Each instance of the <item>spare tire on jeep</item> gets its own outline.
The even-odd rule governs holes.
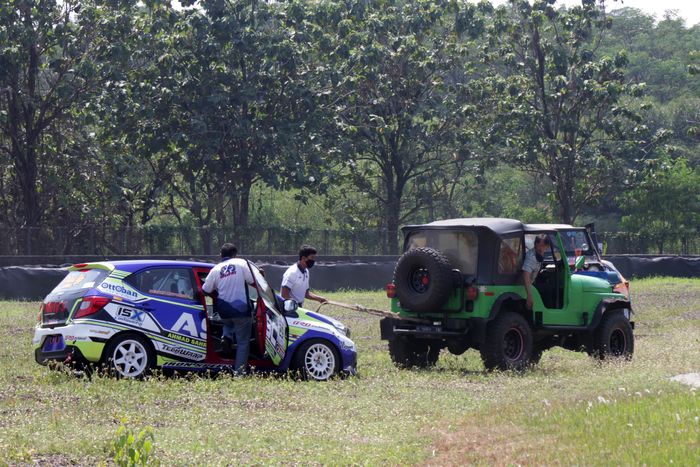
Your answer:
[[[424,312],[439,311],[448,299],[454,288],[454,277],[449,260],[439,251],[431,248],[422,247],[408,250],[398,260],[394,273],[394,284],[396,288],[396,294],[403,308],[416,312]]]

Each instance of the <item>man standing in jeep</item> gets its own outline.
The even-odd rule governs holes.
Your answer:
[[[538,235],[534,241],[534,247],[526,253],[525,259],[522,267],[523,275],[523,282],[527,293],[526,306],[527,310],[532,310],[533,305],[532,286],[536,279],[542,265],[545,253],[550,244],[549,236],[545,235]]]

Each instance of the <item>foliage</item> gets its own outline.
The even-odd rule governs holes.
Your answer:
[[[664,245],[680,240],[689,235],[696,235],[700,227],[700,193],[697,189],[700,185],[700,167],[691,168],[685,159],[670,160],[664,159],[658,162],[659,166],[649,170],[639,185],[627,193],[621,195],[621,200],[629,214],[622,218],[622,226],[630,232],[638,232],[640,236],[645,237],[656,243],[659,255],[664,253]]]
[[[153,431],[150,427],[146,427],[135,434],[134,431],[126,426],[127,420],[123,417],[118,428],[113,442],[114,462],[118,465],[124,467],[152,465],[157,465],[159,464],[153,455],[153,451],[155,439]]]
[[[326,29],[339,31],[328,46],[329,66],[335,70],[335,100],[334,116],[339,132],[342,153],[351,154],[345,161],[352,184],[374,202],[381,215],[378,219],[387,230],[386,247],[388,253],[396,253],[398,226],[427,206],[435,195],[441,192],[459,177],[469,156],[467,118],[472,116],[466,107],[469,101],[465,84],[469,77],[468,61],[463,60],[467,50],[450,20],[455,16],[463,19],[464,36],[477,33],[482,24],[475,18],[473,5],[459,5],[445,0],[423,0],[411,2],[388,0],[363,3],[342,3],[328,14]]]
[[[618,229],[621,216],[635,217],[618,193],[650,174],[660,151],[685,160],[691,170],[699,164],[700,27],[688,27],[671,12],[658,22],[632,7],[605,13],[591,0],[583,0],[580,6],[561,8],[553,1],[512,1],[504,7],[447,0],[372,0],[261,2],[247,0],[182,2],[183,8],[173,8],[170,1],[11,0],[0,3],[0,225],[7,240],[0,245],[0,254],[84,252],[111,254],[138,253],[142,232],[161,232],[155,242],[195,254],[214,252],[217,241],[237,240],[243,252],[250,229],[282,226],[299,230],[336,228],[352,236],[362,230],[385,233],[377,249],[385,253],[396,251],[399,225],[448,217],[486,215],[571,222],[581,219],[604,219],[611,230]],[[275,194],[260,198],[258,189]]]
[[[494,144],[502,144],[507,159],[514,163],[552,181],[552,196],[557,205],[557,216],[563,223],[573,223],[585,208],[596,203],[603,197],[622,167],[622,162],[632,154],[641,157],[651,152],[668,133],[662,130],[652,134],[640,115],[629,104],[629,99],[641,94],[644,85],[630,84],[624,79],[624,68],[629,60],[622,50],[614,56],[600,56],[599,51],[600,43],[610,24],[610,19],[591,1],[583,1],[581,6],[556,10],[546,1],[529,2],[514,0],[507,6],[497,8],[488,31],[488,47],[484,49],[483,59],[492,71],[476,89],[485,105],[496,110],[485,120]]]

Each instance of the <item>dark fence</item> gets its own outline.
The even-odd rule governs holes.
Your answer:
[[[70,257],[43,257],[16,256],[12,257],[0,257],[0,300],[15,300],[19,299],[40,300],[51,291],[66,274],[66,268],[45,266],[49,264],[64,265],[73,263],[97,261],[105,258],[80,256]],[[313,269],[311,283],[312,287],[318,290],[333,291],[342,289],[365,290],[374,290],[383,289],[392,279],[397,256],[376,256],[374,257],[326,257]],[[624,276],[631,279],[654,276],[691,277],[700,278],[700,257],[621,255],[612,255],[605,257],[612,261]],[[247,257],[265,268],[267,278],[275,289],[279,289],[282,275],[287,267],[295,261],[295,256],[280,256],[276,257]],[[194,258],[179,258],[171,257],[167,259],[194,259],[214,263],[218,258],[213,256]],[[137,258],[111,257],[112,260]]]
[[[365,229],[350,230],[291,229],[276,227],[238,229],[237,233],[228,229],[167,226],[151,226],[135,228],[111,229],[102,226],[78,228],[60,227],[49,228],[0,228],[3,240],[0,244],[0,255],[208,255],[217,254],[221,244],[227,241],[236,243],[240,252],[249,255],[281,255],[296,254],[301,244],[312,244],[322,255],[375,255],[388,253],[386,231]]]
[[[58,226],[53,228],[0,228],[0,234],[3,240],[0,244],[0,255],[209,255],[216,254],[220,245],[226,241],[232,241],[237,244],[241,253],[248,255],[294,255],[301,244],[307,243],[315,246],[322,255],[389,255],[386,231],[379,229],[298,229],[276,227],[239,229],[236,233],[229,229],[168,226],[154,226],[114,229],[103,226],[96,226],[76,228]],[[616,232],[601,232],[598,239],[604,244],[604,254],[669,254],[692,255],[700,254],[700,234],[687,234],[663,240],[651,239],[634,233]],[[396,238],[400,248],[400,239]]]

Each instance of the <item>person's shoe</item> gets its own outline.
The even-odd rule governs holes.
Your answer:
[[[233,346],[232,348],[233,340],[228,337],[223,337],[222,342],[222,352],[226,355],[231,355],[233,352]]]

